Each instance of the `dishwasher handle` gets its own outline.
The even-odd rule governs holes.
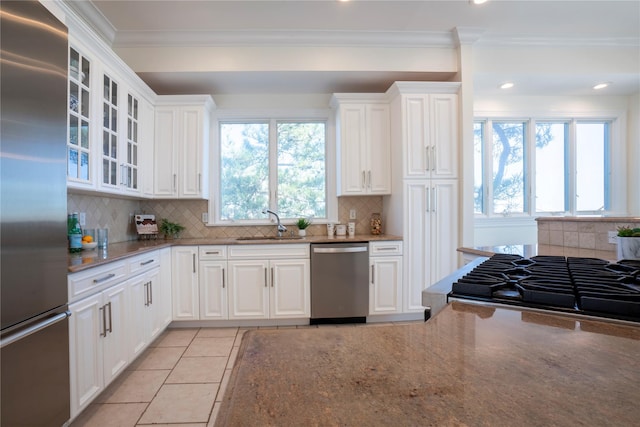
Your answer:
[[[314,253],[345,253],[368,252],[368,246],[359,246],[357,247],[347,247],[343,248],[339,247],[324,248],[318,247],[314,247],[313,250]]]

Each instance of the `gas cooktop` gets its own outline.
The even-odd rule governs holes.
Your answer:
[[[538,256],[530,258],[524,258],[518,255],[496,254],[453,283],[449,297],[485,301],[611,318],[640,322],[640,261],[632,260],[625,260],[614,263],[594,258],[579,258],[555,256]]]

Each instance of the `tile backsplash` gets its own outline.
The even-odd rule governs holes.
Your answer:
[[[274,235],[275,226],[206,226],[201,220],[202,213],[208,211],[208,202],[204,200],[135,200],[115,197],[68,193],[68,212],[86,212],[86,228],[109,228],[109,241],[113,243],[138,239],[132,219],[132,214],[142,213],[155,215],[157,219],[165,218],[181,224],[187,228],[179,235],[184,238],[221,238],[260,235]],[[369,223],[372,212],[382,212],[382,196],[367,196],[365,197],[342,197],[338,199],[338,211],[340,222],[347,224],[351,208],[357,212],[356,226],[356,234],[370,234]],[[323,224],[312,224],[307,230],[308,235],[324,235],[327,227]],[[296,230],[296,227],[289,227],[289,230]]]
[[[640,227],[640,222],[638,218],[629,218],[621,217],[617,218],[609,217],[572,217],[556,218],[550,217],[548,218],[538,218],[538,244],[610,251],[616,249],[616,245],[608,242],[608,233],[617,231],[618,227],[624,226],[635,227]]]

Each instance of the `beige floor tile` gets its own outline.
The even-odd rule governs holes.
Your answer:
[[[185,352],[183,357],[214,356],[220,356],[229,357],[235,338],[233,337],[222,337],[220,338],[194,338],[194,339]]]
[[[134,426],[147,406],[147,403],[125,403],[121,404],[91,404],[75,421],[71,423],[71,427],[125,427]]]
[[[97,398],[95,402],[110,403],[131,403],[150,402],[160,388],[171,371],[169,370],[139,370],[135,371],[126,371]]]
[[[191,328],[187,329],[168,329],[160,336],[149,346],[154,347],[185,347],[189,345],[194,337],[195,337],[199,330],[196,328],[194,329]]]
[[[149,348],[128,367],[129,370],[172,369],[185,351],[185,347],[152,347],[154,348]]]
[[[235,337],[238,332],[238,328],[232,327],[234,328],[201,328],[196,336],[199,338],[205,338],[226,337]]]
[[[227,357],[182,357],[167,379],[165,383],[220,383],[222,379],[227,362]]]
[[[140,420],[140,424],[167,423],[207,423],[212,409],[218,384],[165,384],[159,391],[155,398],[151,402]]]

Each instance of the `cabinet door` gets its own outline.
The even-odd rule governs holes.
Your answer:
[[[229,319],[264,319],[268,318],[269,310],[269,289],[268,285],[269,281],[268,273],[269,263],[267,260],[245,260],[241,261],[228,261],[229,275],[229,286],[228,290],[229,306]]]
[[[162,331],[164,328],[164,320],[161,314],[157,314],[163,310],[162,291],[162,280],[160,274],[160,269],[157,268],[150,271],[146,274],[147,280],[148,305],[147,305],[149,313],[148,316],[148,332],[147,339],[148,343],[152,342]]]
[[[199,320],[198,263],[198,246],[179,246],[172,248],[172,294],[173,320]]]
[[[429,118],[431,131],[430,136],[431,146],[430,144],[429,162],[432,178],[455,178],[458,174],[458,147],[459,143],[458,139],[458,96],[455,94],[438,94],[436,95],[430,95],[430,114]]]
[[[430,226],[425,240],[430,246],[430,255],[428,259],[430,266],[427,287],[455,271],[458,267],[457,257],[458,239],[458,193],[456,180],[433,180],[430,184],[431,199],[428,207],[430,211]]]
[[[103,189],[112,190],[117,190],[119,183],[119,149],[120,141],[119,126],[120,90],[119,83],[106,73],[103,74],[102,95],[102,108],[103,116],[100,145],[102,148],[100,159],[100,185]]]
[[[340,156],[339,179],[338,190],[340,195],[361,195],[366,193],[366,176],[368,168],[366,158],[366,109],[365,105],[361,104],[346,104],[340,106],[339,115],[339,150],[338,155]]]
[[[227,292],[226,277],[226,261],[202,261],[201,259],[199,273],[200,303],[200,319],[228,319],[228,314]]]
[[[390,136],[390,117],[389,106],[385,104],[372,104],[367,106],[366,111],[367,133],[367,150],[368,168],[366,174],[367,194],[389,194],[391,190],[391,167]]]
[[[104,333],[102,311],[102,297],[100,293],[69,305],[69,311],[73,314],[69,317],[70,372],[71,418],[75,416],[99,394],[104,387],[103,362],[103,340],[102,336]]]
[[[205,143],[204,126],[204,107],[184,107],[180,112],[180,136],[177,142],[180,155],[180,164],[178,180],[178,197],[183,198],[200,198],[202,194],[203,178],[203,172],[204,150],[203,144]]]
[[[141,274],[130,280],[129,283],[130,315],[129,314],[130,329],[129,334],[130,338],[131,358],[132,360],[140,354],[145,349],[148,344],[148,327],[147,323],[148,311],[148,278],[146,274]]]
[[[170,323],[172,319],[172,263],[171,248],[165,248],[160,250],[160,271],[158,279],[153,282],[152,294],[154,315],[154,323],[159,330],[158,333],[161,333]]]
[[[104,339],[103,349],[104,365],[104,376],[105,386],[109,384],[127,365],[129,360],[130,339],[129,330],[131,326],[128,321],[127,300],[127,285],[124,283],[110,288],[103,292],[103,314],[106,318],[107,333]]]
[[[141,164],[140,160],[142,141],[142,103],[138,96],[129,90],[126,95],[126,107],[123,108],[123,112],[126,116],[123,149],[120,155],[120,163],[121,185],[124,191],[130,194],[141,194]]]
[[[310,263],[308,259],[301,259],[297,260],[270,260],[270,318],[291,318],[310,317]]]
[[[174,142],[178,137],[177,120],[177,112],[174,108],[168,107],[157,107],[155,112],[154,153],[154,192],[156,196],[166,196],[173,197],[177,195],[177,155]]]
[[[416,94],[418,95],[403,95],[403,133],[404,143],[406,148],[404,162],[404,178],[427,178],[429,166],[426,162],[431,151],[429,145],[429,132],[427,120],[429,116],[428,97],[425,95]]]
[[[404,236],[404,253],[403,308],[404,312],[420,311],[424,309],[422,305],[421,292],[428,284],[431,252],[428,237],[430,221],[427,211],[429,181],[418,180],[405,185],[405,206],[404,210],[406,219],[403,232]]]
[[[91,105],[92,79],[92,61],[83,54],[81,50],[74,47],[69,47],[69,101],[68,124],[67,155],[67,181],[69,187],[89,189],[95,188],[95,182],[96,176],[91,159],[93,147],[93,125],[91,117],[92,109]]]
[[[370,314],[384,314],[397,313],[402,310],[401,290],[402,282],[402,257],[375,257],[371,258],[370,271]]]

